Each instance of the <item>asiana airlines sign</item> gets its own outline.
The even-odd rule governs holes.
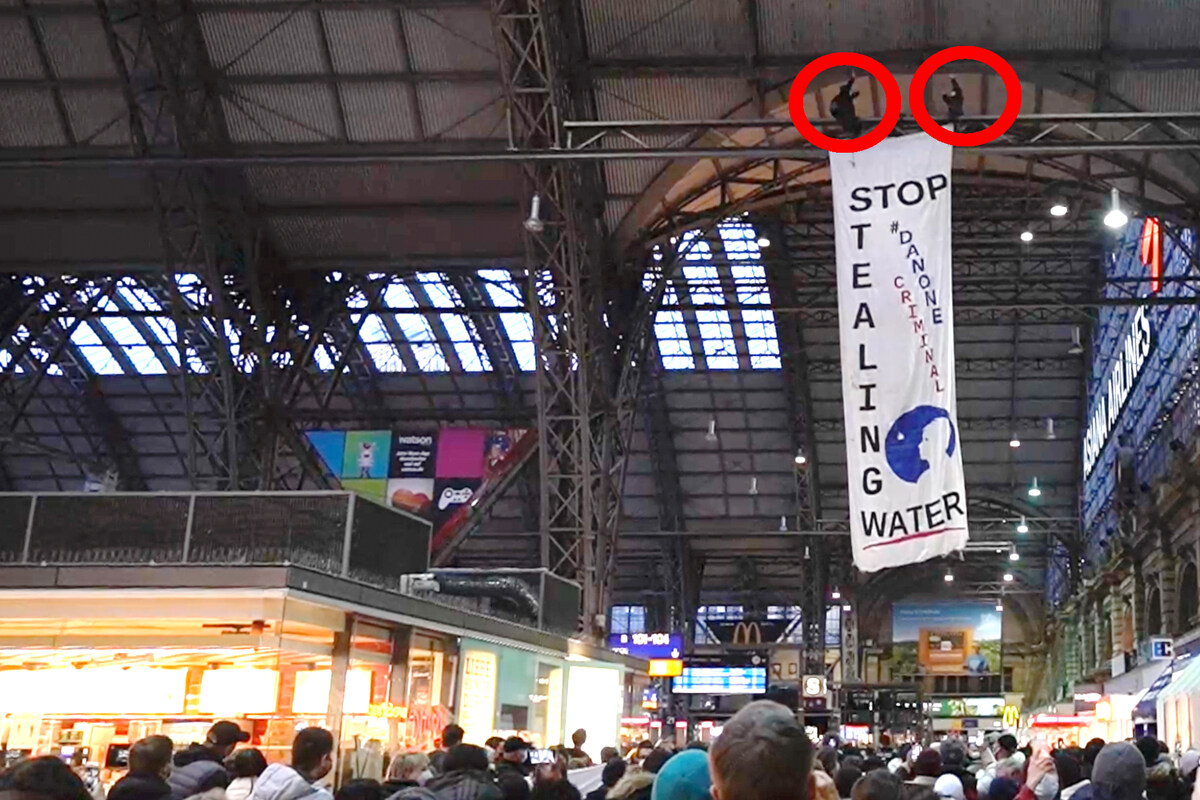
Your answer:
[[[1133,322],[1112,358],[1112,363],[1090,411],[1083,447],[1085,477],[1089,476],[1120,417],[1122,411],[1147,361],[1153,345],[1152,331],[1145,307],[1138,307],[1133,318]]]

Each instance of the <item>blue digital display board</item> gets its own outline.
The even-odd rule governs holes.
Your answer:
[[[620,654],[648,660],[653,659],[678,659],[682,657],[683,649],[683,639],[681,633],[656,633],[610,634],[609,639],[610,649]]]
[[[682,676],[673,679],[672,692],[683,694],[719,694],[724,695],[747,694],[761,694],[767,691],[767,667],[684,667]]]

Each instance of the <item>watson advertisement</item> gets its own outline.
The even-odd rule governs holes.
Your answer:
[[[892,650],[892,675],[953,675],[999,673],[1001,665],[1002,613],[995,610],[995,604],[964,601],[897,602],[893,607]]]

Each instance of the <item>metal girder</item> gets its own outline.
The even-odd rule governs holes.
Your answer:
[[[819,469],[813,415],[809,360],[805,342],[804,320],[797,314],[777,320],[776,329],[784,375],[783,388],[789,415],[791,443],[797,454],[803,454],[806,463],[795,465],[796,499],[796,529],[810,530],[818,527],[821,518]],[[825,602],[829,574],[835,566],[832,562],[846,556],[844,549],[831,540],[818,538],[802,543],[803,556],[800,580],[804,675],[825,675]],[[794,270],[776,268],[768,270],[767,275],[773,306],[795,303],[797,294]],[[777,227],[773,230],[767,227],[768,237],[777,242],[786,264],[789,253],[783,232]]]
[[[610,420],[606,411],[604,357],[600,347],[598,266],[599,238],[595,219],[585,201],[587,179],[580,169],[544,157],[562,146],[561,121],[582,108],[568,77],[567,4],[561,0],[493,0],[494,26],[508,106],[510,143],[515,150],[539,155],[521,161],[528,190],[540,200],[540,224],[526,225],[524,236],[529,270],[528,299],[535,327],[540,480],[541,558],[544,567],[579,581],[583,588],[583,632],[597,637],[602,634],[610,559],[614,548],[616,509],[611,501],[609,471],[623,456],[615,452]]]

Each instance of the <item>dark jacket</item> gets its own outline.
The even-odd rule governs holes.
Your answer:
[[[530,789],[527,779],[529,772],[525,765],[506,761],[497,761],[494,768],[495,782],[502,794],[504,800],[528,800]]]
[[[1151,766],[1147,770],[1146,800],[1189,800],[1182,780],[1170,757],[1164,754]]]
[[[603,785],[598,788],[591,791],[585,796],[584,800],[605,800],[607,793],[611,787],[603,786]]]
[[[431,779],[424,788],[437,796],[441,800],[502,800],[503,796],[500,789],[486,772],[464,770],[449,773]]]
[[[419,786],[418,782],[412,781],[388,780],[383,782],[382,787],[382,797],[387,798],[401,791]]]
[[[116,800],[165,800],[171,796],[171,787],[160,775],[153,773],[149,774],[129,773],[117,781],[108,792],[107,797]]]
[[[203,744],[192,744],[187,748],[175,754],[173,768],[168,781],[171,791],[171,800],[181,800],[217,787],[224,788],[228,786],[231,779],[220,758]]]

